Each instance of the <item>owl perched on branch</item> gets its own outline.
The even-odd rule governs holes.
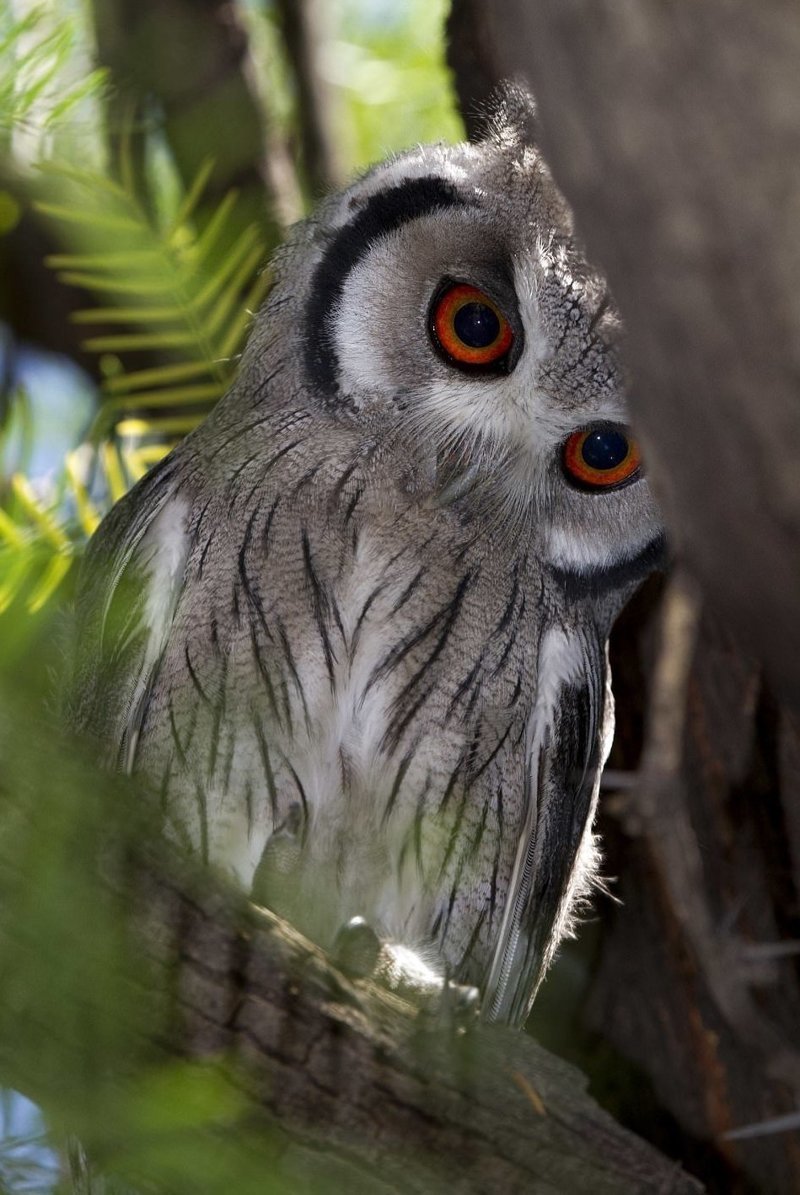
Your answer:
[[[626,423],[624,384],[616,350],[620,325],[603,278],[587,263],[573,233],[571,215],[538,152],[525,138],[531,109],[509,92],[479,143],[418,148],[377,166],[298,225],[274,261],[274,287],[255,324],[234,385],[212,414],[114,508],[91,543],[82,575],[73,721],[99,740],[108,762],[142,776],[160,795],[167,831],[271,905],[324,947],[359,917],[398,955],[480,991],[484,1018],[521,1024],[593,864],[592,819],[612,725],[605,646],[614,618],[663,550],[661,524]]]

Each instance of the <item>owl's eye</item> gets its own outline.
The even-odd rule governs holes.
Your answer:
[[[450,363],[469,369],[486,369],[500,366],[509,354],[514,337],[510,324],[500,309],[484,292],[469,284],[455,283],[448,285],[436,295],[431,309],[430,328],[433,341]]]
[[[621,425],[596,423],[572,433],[563,445],[562,460],[563,468],[568,480],[576,487],[587,490],[609,489],[619,487],[636,479],[640,470],[641,460],[637,443]]]

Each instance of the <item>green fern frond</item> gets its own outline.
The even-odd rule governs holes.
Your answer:
[[[124,169],[121,181],[102,171],[53,162],[40,162],[38,211],[52,222],[65,248],[46,260],[64,284],[80,287],[95,297],[72,316],[86,332],[85,348],[100,355],[104,400],[86,444],[68,456],[56,480],[43,493],[24,477],[25,464],[17,450],[5,462],[6,475],[13,474],[0,493],[0,615],[11,608],[42,611],[59,592],[106,510],[203,418],[228,387],[252,314],[268,287],[268,276],[260,270],[268,250],[258,226],[237,221],[235,191],[225,195],[200,226],[194,218],[212,172],[211,160],[200,169],[193,183],[155,217],[144,210]],[[88,94],[99,80],[83,82],[80,90],[66,91],[48,109],[43,100],[53,87],[68,53],[68,32],[47,7],[41,27],[38,9],[10,26],[0,14],[0,66],[10,54],[16,62],[37,62],[37,76],[22,98],[0,71],[0,125],[19,128],[27,113],[64,115],[70,102]]]
[[[28,480],[17,473],[11,479],[8,509],[0,509],[0,613],[4,613],[15,601],[22,600],[30,613],[36,613],[48,602],[70,571],[75,555],[75,541],[66,531],[58,504],[45,501],[35,494]]]
[[[101,516],[96,504],[92,501],[83,477],[78,451],[68,454],[65,463],[65,472],[68,489],[74,500],[75,509],[78,525],[86,540],[93,534],[99,524]]]
[[[260,270],[267,248],[256,224],[245,227],[226,245],[225,240],[235,210],[236,192],[227,194],[200,231],[192,220],[213,167],[209,161],[160,223],[144,212],[133,189],[100,173],[51,164],[43,168],[58,196],[37,203],[38,211],[52,218],[73,250],[47,258],[64,283],[82,287],[97,295],[97,304],[74,313],[75,322],[98,330],[83,341],[86,350],[111,360],[112,367],[102,389],[107,397],[92,433],[95,442],[112,434],[119,421],[135,415],[147,458],[156,440],[167,441],[174,433],[176,419],[185,433],[205,416],[230,383],[234,362],[242,346],[251,311],[260,303],[269,281]],[[144,352],[164,358],[162,364],[130,369],[130,358]]]
[[[207,369],[204,361],[175,364],[118,374],[107,379],[104,385],[105,392],[110,395],[140,391],[146,391],[155,385],[171,385],[178,382],[183,382],[206,375]]]
[[[188,419],[179,417],[167,423],[154,442],[145,442],[143,437],[153,435],[147,420],[127,420],[121,425],[119,442],[104,441],[94,448],[86,444],[68,455],[60,475],[45,497],[37,493],[28,479],[21,472],[12,475],[0,508],[0,616],[19,603],[32,615],[44,608],[62,585],[104,515],[168,450],[190,428]],[[87,481],[93,478],[92,493]]]
[[[105,399],[87,444],[67,457],[60,477],[44,498],[19,471],[13,475],[0,508],[0,614],[21,604],[32,614],[42,610],[60,589],[104,513],[180,439],[194,427],[226,389],[253,310],[267,289],[267,275],[258,271],[267,251],[256,226],[243,228],[220,253],[234,209],[235,194],[226,195],[200,233],[191,222],[210,170],[208,164],[161,224],[150,222],[132,191],[103,174],[47,164],[41,170],[54,192],[37,205],[41,213],[54,220],[72,249],[48,260],[64,282],[80,285],[97,295],[97,305],[79,310],[73,318],[96,333],[87,337],[85,348],[104,355],[103,366],[110,366],[103,387]],[[112,354],[123,353],[127,362],[144,350],[164,356],[163,363],[125,370]]]
[[[70,77],[74,72],[74,51],[80,36],[79,23],[75,14],[56,14],[53,6],[40,3],[17,18],[10,5],[0,6],[0,129],[7,133],[15,129],[50,131],[67,120],[84,101],[99,94],[107,82],[108,72],[104,69],[91,70],[76,79]]]

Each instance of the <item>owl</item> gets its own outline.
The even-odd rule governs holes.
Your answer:
[[[355,918],[362,918],[399,957],[479,991],[484,1019],[520,1024],[589,877],[595,856],[592,821],[613,722],[605,645],[615,616],[663,551],[662,527],[627,423],[619,320],[604,280],[584,256],[567,206],[525,129],[530,114],[520,97],[506,96],[479,143],[415,148],[376,166],[298,225],[273,261],[273,287],[253,326],[234,384],[209,417],[117,504],[91,541],[80,581],[72,722],[92,737],[107,764],[138,775],[160,801],[165,833],[286,917],[324,948]]]

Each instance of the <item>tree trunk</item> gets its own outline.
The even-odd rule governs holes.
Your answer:
[[[238,191],[237,230],[254,220],[266,230],[268,243],[277,244],[287,223],[299,217],[301,208],[295,175],[286,148],[274,129],[262,95],[257,94],[246,32],[232,0],[93,0],[99,60],[110,69],[113,86],[108,111],[110,145],[117,160],[126,155],[136,167],[148,129],[162,126],[184,185],[189,188],[208,156],[214,157],[214,167],[200,212],[213,211],[224,194],[235,186]]]
[[[720,1192],[792,1192],[800,1187],[800,1156],[795,1133],[729,1139],[740,1127],[774,1121],[796,1110],[800,1085],[800,1015],[797,818],[800,790],[797,765],[800,742],[796,721],[774,701],[754,660],[745,657],[717,620],[690,609],[694,647],[676,690],[665,692],[664,665],[675,660],[675,605],[686,601],[685,589],[669,590],[662,620],[663,643],[655,661],[634,611],[614,644],[618,676],[624,677],[637,655],[650,679],[650,725],[635,789],[606,799],[603,823],[607,872],[621,877],[615,891],[622,904],[604,906],[604,943],[586,1006],[586,1020],[652,1081],[658,1101],[684,1133],[672,1140],[684,1162]],[[622,768],[636,766],[638,749],[635,734],[617,744],[615,763]],[[676,715],[671,744],[663,741],[665,698]],[[618,693],[622,720],[632,693],[623,683]],[[625,1123],[649,1135],[633,1108]]]
[[[789,0],[724,0],[694,6],[660,0],[513,0],[494,9],[492,57],[506,74],[523,74],[538,100],[544,152],[576,213],[581,234],[606,273],[629,330],[628,354],[635,381],[629,401],[647,450],[648,468],[676,546],[715,609],[766,664],[780,689],[800,706],[800,405],[797,398],[800,309],[796,280],[800,269],[800,71],[800,8]]]
[[[800,1098],[800,877],[797,719],[763,681],[762,665],[785,699],[800,700],[800,409],[796,395],[800,310],[797,301],[800,111],[800,11],[779,0],[689,6],[645,0],[513,0],[483,9],[476,85],[464,47],[475,35],[475,0],[454,0],[449,29],[458,94],[486,88],[486,63],[502,77],[521,76],[536,93],[544,152],[576,213],[579,230],[608,277],[628,328],[632,413],[645,445],[648,467],[685,574],[669,592],[662,618],[663,648],[656,653],[651,599],[625,615],[612,640],[619,728],[612,765],[629,775],[628,789],[606,800],[602,817],[609,873],[619,875],[620,908],[601,901],[604,932],[585,1019],[652,1083],[662,1122],[629,1105],[626,1122],[670,1147],[719,1192],[800,1190],[800,1157],[796,1133],[776,1134],[782,1123],[798,1127]],[[766,1121],[743,1138],[725,1134]]]
[[[316,198],[345,181],[335,140],[333,124],[334,97],[321,68],[327,21],[326,6],[318,0],[276,0],[282,34],[294,81],[299,126],[301,167],[309,194]]]

